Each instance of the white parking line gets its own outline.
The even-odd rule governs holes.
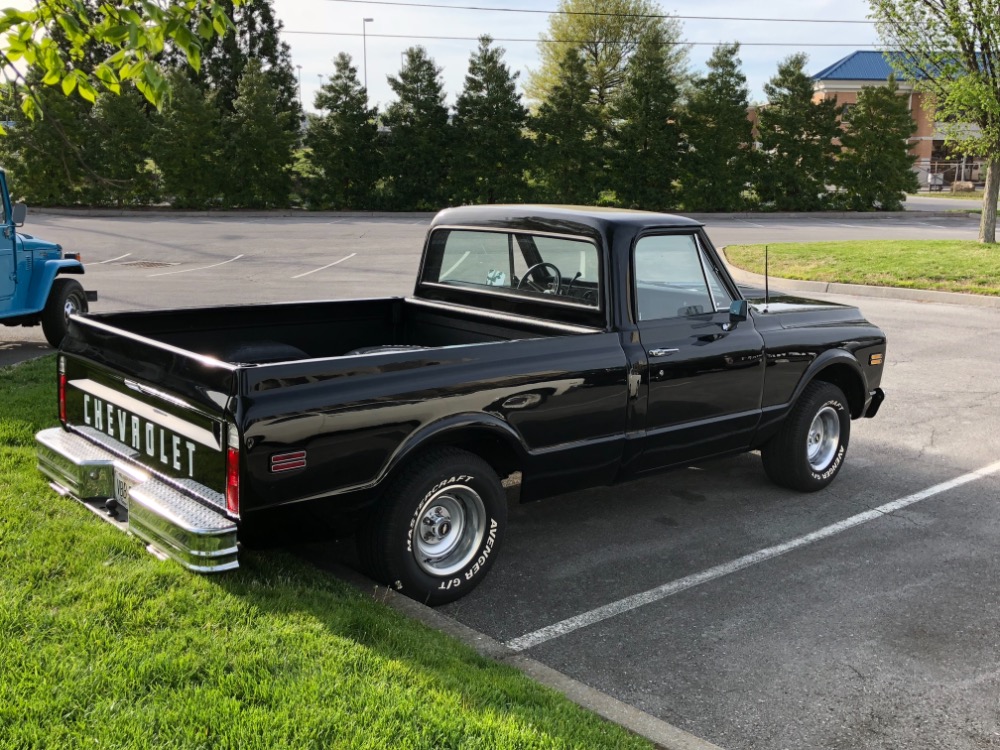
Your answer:
[[[173,275],[190,272],[204,270],[217,267],[223,265],[233,262],[245,256],[241,254],[229,259],[229,260],[207,266],[182,270],[152,274],[148,277],[155,277],[169,275]]]
[[[298,279],[334,266],[356,256],[358,253],[353,253],[349,255],[325,266],[291,277],[293,279]]]
[[[106,264],[115,261],[123,259],[132,255],[132,253],[125,253],[124,255],[118,256],[114,258],[99,262],[98,264]]]
[[[510,640],[504,645],[515,651],[523,651],[580,629],[603,621],[618,615],[661,600],[696,586],[709,582],[830,537],[870,521],[878,519],[925,499],[981,478],[1000,472],[1000,460],[985,467],[848,518],[793,540],[757,551],[732,561],[640,593],[622,599]]]

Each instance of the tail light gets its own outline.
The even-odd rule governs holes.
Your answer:
[[[228,443],[226,453],[226,477],[225,494],[227,510],[234,515],[238,515],[240,507],[239,496],[239,440],[237,431],[234,426],[230,426],[228,436]]]
[[[58,363],[58,408],[60,421],[65,425],[67,418],[66,399],[67,377],[65,373],[65,359],[60,357]]]

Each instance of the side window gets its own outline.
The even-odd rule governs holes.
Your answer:
[[[728,310],[730,305],[734,298],[726,288],[720,277],[711,263],[702,251],[701,256],[711,295],[715,304],[716,311],[723,311]]]
[[[647,320],[682,317],[715,312],[716,306],[706,281],[706,276],[701,260],[701,253],[693,235],[660,235],[641,238],[636,245],[634,253],[634,272],[638,320]],[[721,291],[725,288],[716,279]]]

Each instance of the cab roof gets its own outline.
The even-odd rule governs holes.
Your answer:
[[[436,215],[431,224],[432,229],[439,226],[468,226],[509,229],[527,231],[543,231],[591,236],[595,234],[606,235],[614,233],[616,229],[629,229],[634,231],[656,227],[670,228],[701,227],[702,223],[688,218],[671,214],[617,208],[536,204],[501,204],[457,207],[443,210]]]

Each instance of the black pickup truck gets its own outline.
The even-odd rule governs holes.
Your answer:
[[[699,222],[647,212],[548,206],[492,206],[448,209],[438,214],[430,226],[413,296],[74,316],[58,357],[58,406],[61,424],[37,434],[39,466],[56,488],[147,542],[151,551],[201,573],[236,568],[240,543],[264,543],[286,535],[353,532],[369,575],[415,598],[435,604],[456,599],[474,588],[495,561],[506,528],[507,488],[519,485],[521,501],[622,481],[711,457],[760,449],[766,474],[780,485],[808,492],[829,485],[843,465],[853,419],[876,415],[886,338],[853,307],[793,298],[747,299],[734,283]]]

